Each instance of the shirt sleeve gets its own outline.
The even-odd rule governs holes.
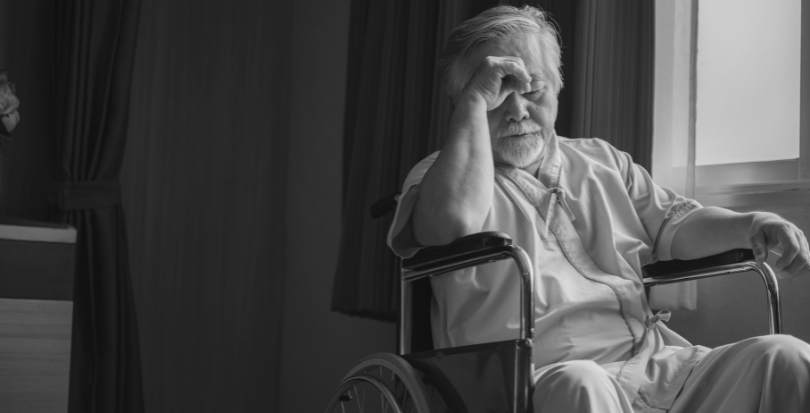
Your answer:
[[[653,244],[653,257],[658,260],[669,260],[673,259],[671,252],[674,235],[687,217],[702,206],[696,201],[678,194],[668,188],[663,187],[654,182],[647,170],[633,161],[629,154],[611,147],[622,171],[628,193],[638,216]]]
[[[406,177],[401,190],[393,220],[388,233],[387,241],[389,246],[395,254],[402,258],[409,258],[416,254],[422,246],[417,242],[413,234],[412,221],[413,210],[417,201],[421,182],[425,174],[430,168],[438,157],[439,152],[437,151],[425,158],[414,166]]]

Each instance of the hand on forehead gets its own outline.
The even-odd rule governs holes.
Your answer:
[[[515,67],[510,69],[515,73],[508,73],[504,80],[504,87],[508,86],[515,90],[520,90],[521,83],[529,83],[532,88],[542,87],[541,83],[548,81],[540,43],[534,34],[528,33],[519,33],[488,41],[473,48],[459,63],[459,74],[463,85],[467,83],[484,62],[489,58],[495,57],[515,63]]]
[[[538,39],[532,34],[520,33],[512,36],[506,36],[490,40],[474,47],[458,63],[456,69],[456,81],[455,92],[451,94],[454,99],[458,98],[461,92],[473,88],[486,93],[489,109],[499,106],[510,93],[523,94],[540,90],[545,91],[549,84]]]

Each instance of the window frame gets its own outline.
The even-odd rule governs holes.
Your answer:
[[[696,117],[698,9],[700,0],[676,1],[656,0],[655,23],[655,106],[653,142],[653,175],[660,183],[704,203],[724,206],[739,205],[749,194],[792,193],[803,199],[810,190],[810,75],[810,6],[803,5],[801,15],[800,106],[807,109],[800,111],[800,159],[713,165],[695,165],[695,121]]]

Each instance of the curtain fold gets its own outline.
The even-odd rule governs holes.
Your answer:
[[[385,235],[391,216],[375,220],[368,214],[369,206],[379,198],[397,191],[398,181],[414,157],[436,147],[435,136],[429,136],[430,115],[435,103],[432,99],[434,59],[437,44],[435,31],[427,28],[436,27],[438,6],[425,2],[410,2],[355,0],[351,4],[346,107],[344,119],[343,191],[341,247],[333,287],[332,309],[343,313],[393,321],[396,311],[396,285],[397,261],[385,244]]]
[[[436,61],[446,36],[457,23],[496,3],[491,0],[462,1],[458,0],[436,2],[430,1],[355,0],[351,3],[346,105],[344,124],[342,232],[340,253],[333,285],[332,309],[343,313],[385,320],[394,320],[398,306],[398,262],[384,242],[391,215],[376,220],[369,215],[369,208],[374,202],[388,195],[398,192],[406,174],[416,162],[431,152],[439,149],[440,137],[449,112],[448,102],[437,85]]]
[[[69,412],[143,412],[143,404],[138,335],[127,253],[127,237],[118,181],[125,145],[131,80],[140,5],[140,0],[76,1],[56,3],[54,76],[59,110],[57,147],[59,182],[57,197],[63,220],[78,229],[77,262],[75,274],[69,405]]]
[[[556,125],[558,134],[572,138],[589,137],[600,137],[630,154],[635,161],[649,170],[651,166],[652,146],[654,48],[654,2],[645,0],[541,0],[534,3],[549,13],[559,25],[563,50],[562,60],[565,86],[559,97],[559,113]]]

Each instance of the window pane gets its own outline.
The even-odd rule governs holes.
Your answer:
[[[801,0],[705,0],[699,2],[698,13],[697,89],[696,104],[696,165],[767,161],[799,158],[799,148]]]

